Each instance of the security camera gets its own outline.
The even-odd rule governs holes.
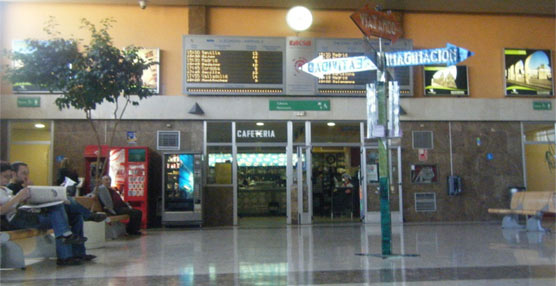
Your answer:
[[[146,9],[147,5],[147,1],[145,0],[139,0],[138,3],[139,3],[139,7],[142,9]]]

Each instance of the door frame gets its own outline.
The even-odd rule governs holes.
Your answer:
[[[396,146],[394,147],[390,147],[388,151],[389,176],[390,185],[397,185],[398,189],[398,193],[399,211],[391,211],[392,222],[398,222],[403,223],[403,195],[402,172],[402,165],[401,146]],[[378,150],[378,146],[373,144],[366,143],[361,146],[361,158],[360,177],[361,175],[360,185],[362,193],[361,196],[362,209],[364,210],[364,217],[362,220],[363,223],[380,223],[381,219],[380,211],[368,211],[367,200],[368,195],[367,176],[367,168],[366,155],[368,150]],[[392,151],[396,149],[397,161],[397,182],[392,181],[393,176],[391,163],[392,161]]]

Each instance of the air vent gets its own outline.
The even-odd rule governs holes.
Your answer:
[[[433,132],[431,131],[413,131],[412,134],[412,138],[413,149],[433,149]]]
[[[436,210],[436,193],[415,193],[415,211],[418,212],[435,212]]]
[[[180,150],[180,131],[157,131],[157,149],[160,150]]]

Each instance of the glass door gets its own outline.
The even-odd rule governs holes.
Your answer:
[[[379,173],[379,169],[378,148],[374,146],[367,146],[362,148],[361,157],[361,174],[360,205],[362,220],[367,223],[372,222],[380,222],[380,201],[379,178],[382,174]],[[389,176],[389,193],[390,209],[393,222],[403,222],[402,205],[401,157],[401,147],[394,147],[388,150],[388,157],[390,164],[389,173],[385,175]]]
[[[312,182],[311,175],[312,177],[311,166],[311,147],[299,146],[296,149],[296,159],[294,163],[294,173],[297,189],[296,196],[299,224],[311,224],[313,215],[312,206],[313,205],[312,198]]]
[[[287,222],[285,221],[287,207],[286,194],[286,159],[285,148],[281,147],[262,147],[258,146],[248,147],[237,147],[237,187],[238,191],[237,202],[237,210],[240,226],[263,226],[282,225]]]

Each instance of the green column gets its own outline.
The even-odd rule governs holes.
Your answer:
[[[382,246],[382,255],[392,255],[391,244],[391,218],[389,198],[389,173],[390,163],[388,159],[388,139],[386,138],[388,131],[386,130],[387,122],[387,85],[386,80],[385,59],[382,52],[377,58],[381,61],[381,64],[382,69],[377,70],[377,89],[378,109],[379,113],[378,124],[385,127],[385,133],[383,137],[378,139],[379,163],[380,202],[381,220]]]

